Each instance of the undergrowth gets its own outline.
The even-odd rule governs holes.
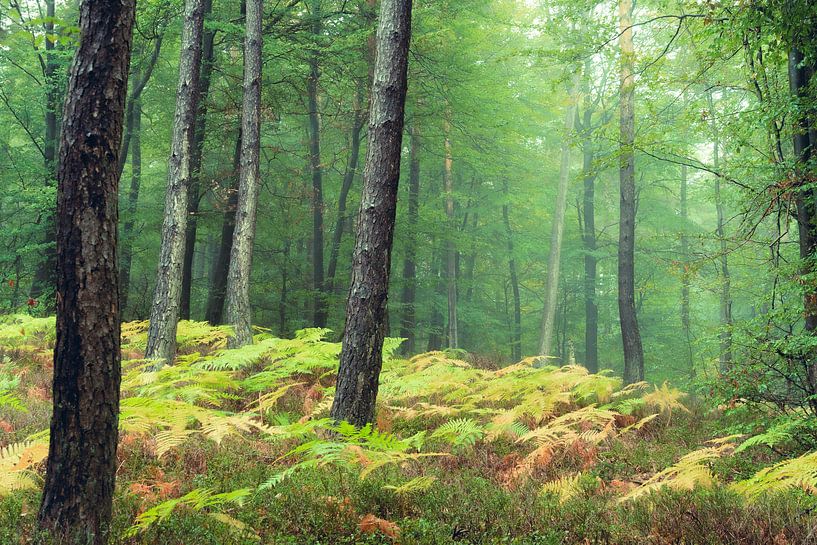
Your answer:
[[[286,340],[259,332],[253,345],[235,350],[225,348],[229,330],[194,322],[179,323],[179,353],[173,364],[158,368],[143,357],[147,323],[123,324],[123,370],[118,481],[112,543],[454,543],[815,543],[814,493],[817,489],[817,453],[796,451],[798,420],[776,422],[752,435],[730,434],[721,413],[667,385],[624,385],[610,373],[590,374],[581,366],[550,367],[533,358],[496,370],[470,365],[464,353],[431,352],[406,360],[395,356],[400,339],[386,340],[376,425],[360,429],[328,419],[340,346],[324,340],[327,330],[307,329]],[[53,320],[12,316],[0,318],[0,543],[20,543],[34,538],[34,522],[47,447]]]

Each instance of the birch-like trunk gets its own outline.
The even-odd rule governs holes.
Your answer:
[[[246,27],[244,50],[244,85],[242,115],[242,140],[237,208],[226,294],[226,320],[234,328],[234,335],[230,340],[231,347],[239,347],[252,343],[250,287],[257,204],[260,181],[260,114],[262,55],[262,34],[263,0],[247,0]]]
[[[203,0],[186,0],[182,36],[176,106],[168,171],[168,182],[166,194],[162,238],[155,291],[153,296],[145,357],[171,363],[175,354],[177,329],[180,303],[188,201],[188,187],[191,175],[191,159],[198,106],[203,22]]]

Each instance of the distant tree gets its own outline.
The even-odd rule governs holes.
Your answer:
[[[120,322],[117,285],[118,158],[122,134],[135,5],[133,0],[83,0],[80,9],[80,43],[71,71],[63,120],[57,177],[57,337],[54,355],[53,410],[44,490],[38,518],[41,526],[51,532],[57,544],[105,544],[111,516],[116,467],[120,376]]]
[[[391,255],[395,220],[407,83],[408,52],[411,33],[412,0],[382,0],[376,40],[376,56],[368,132],[369,138],[363,181],[363,186],[353,259],[352,280],[347,305],[347,313],[335,396],[330,414],[335,420],[344,420],[360,426],[373,422],[384,340]]]
[[[260,182],[259,160],[260,152],[260,129],[263,5],[262,0],[248,0],[246,4],[246,26],[244,52],[244,80],[242,118],[242,132],[238,196],[226,294],[226,311],[228,323],[233,326],[234,334],[230,341],[232,346],[237,347],[252,343],[250,288],[257,205]]]
[[[624,380],[628,384],[644,380],[644,359],[635,301],[635,227],[636,205],[634,143],[634,90],[635,84],[632,16],[633,8],[632,0],[619,0],[620,46],[620,190],[619,244],[618,249],[618,303],[624,358]]]
[[[175,115],[169,164],[162,237],[156,284],[151,309],[146,352],[145,357],[171,363],[175,355],[177,323],[179,319],[185,239],[188,211],[188,189],[191,178],[191,165],[198,108],[204,10],[204,0],[185,0],[185,7]]]

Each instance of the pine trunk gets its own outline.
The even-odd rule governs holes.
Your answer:
[[[238,198],[233,239],[227,283],[226,308],[227,322],[233,327],[234,335],[230,340],[231,347],[239,347],[252,343],[252,313],[250,301],[250,280],[252,268],[253,246],[255,235],[256,213],[260,179],[260,103],[261,93],[263,0],[247,0],[244,52],[244,85],[242,115],[242,138]]]
[[[505,203],[502,208],[503,220],[507,238],[508,262],[511,288],[513,297],[513,319],[511,339],[511,354],[513,362],[517,362],[522,359],[521,318],[521,303],[518,276],[514,251],[513,232],[510,220],[510,215],[509,204]],[[505,185],[505,199],[509,198],[508,184],[506,180]]]
[[[583,222],[582,229],[585,252],[584,259],[585,336],[585,351],[584,366],[592,373],[598,372],[598,307],[596,297],[597,271],[597,241],[595,223],[595,181],[596,177],[593,164],[595,152],[588,133],[585,133],[585,139],[583,143],[583,180],[584,184],[583,199]],[[585,109],[583,127],[586,132],[590,130],[592,119],[592,113],[591,109]]]
[[[152,303],[145,358],[160,360],[160,364],[171,363],[175,355],[177,330],[181,293],[182,267],[184,258],[188,200],[188,187],[190,182],[192,153],[198,107],[203,23],[203,0],[186,0],[183,27],[176,106],[168,171],[168,180],[157,279]]]
[[[117,285],[118,157],[121,140],[135,6],[134,1],[112,0],[83,0],[80,9],[80,43],[70,74],[57,173],[57,334],[54,354],[53,405],[45,483],[38,519],[41,526],[50,532],[56,543],[103,545],[106,541],[111,518],[116,469],[120,376],[120,322]]]
[[[618,303],[624,358],[624,380],[627,385],[644,380],[644,358],[635,302],[635,228],[636,206],[634,146],[634,84],[633,59],[634,55],[632,22],[633,0],[620,0],[619,6],[620,26],[621,33],[619,40],[621,54],[620,93],[620,213],[618,259]]]
[[[185,250],[182,269],[182,290],[180,304],[180,319],[189,320],[191,316],[191,298],[193,274],[193,261],[197,236],[198,216],[201,194],[201,176],[203,149],[206,133],[207,103],[212,77],[214,58],[214,48],[215,30],[208,29],[203,32],[202,45],[202,58],[200,82],[199,110],[197,114],[193,145],[191,153],[191,168],[190,181],[188,189],[188,218],[185,233]],[[212,0],[204,0],[204,18],[208,17],[212,10]]]
[[[376,56],[368,132],[369,138],[352,270],[352,279],[347,306],[347,316],[343,339],[335,398],[330,413],[336,421],[347,421],[359,427],[374,421],[386,317],[392,243],[394,230],[407,83],[408,54],[411,30],[411,0],[382,0],[376,42]]]
[[[680,203],[680,214],[683,225],[680,241],[681,267],[681,324],[686,346],[686,363],[690,377],[694,377],[694,369],[692,347],[690,315],[690,257],[689,240],[686,232],[688,220],[688,169],[686,165],[682,165],[681,170]]]

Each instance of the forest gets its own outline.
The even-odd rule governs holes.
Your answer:
[[[501,544],[526,545],[817,544],[817,3],[802,0],[0,0],[0,234],[0,545]]]

